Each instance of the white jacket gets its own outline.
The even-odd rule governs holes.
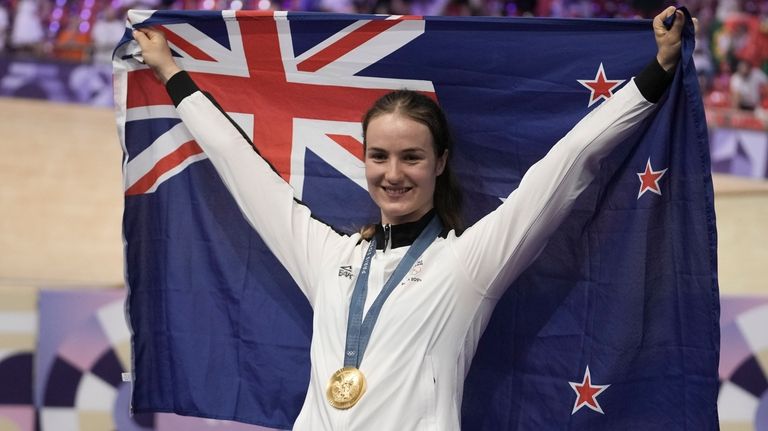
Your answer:
[[[357,405],[347,410],[336,410],[324,397],[329,377],[343,365],[348,308],[354,283],[369,242],[360,240],[359,234],[344,236],[310,216],[310,209],[295,201],[292,189],[270,167],[202,92],[197,91],[178,103],[179,114],[224,181],[247,219],[304,292],[314,310],[310,385],[294,430],[325,430],[459,430],[463,384],[477,346],[494,307],[504,290],[538,256],[549,236],[569,212],[574,200],[591,182],[601,161],[655,106],[644,98],[633,81],[590,113],[526,173],[519,186],[502,205],[457,237],[453,232],[434,241],[384,305],[360,366],[369,386]],[[408,246],[378,251],[372,261],[366,311]]]

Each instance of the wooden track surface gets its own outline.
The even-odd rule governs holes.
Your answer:
[[[0,182],[0,284],[122,284],[122,253],[121,222],[122,212],[121,153],[112,110],[17,99],[0,98]]]
[[[768,181],[760,181],[724,175],[714,175],[715,206],[718,234],[718,273],[721,292],[729,294],[768,294]]]
[[[0,98],[0,196],[0,285],[118,285],[122,283],[122,253],[121,222],[122,212],[121,153],[112,110],[27,100]],[[768,182],[715,175],[716,207],[719,236],[719,272],[722,291],[728,293],[768,293]]]

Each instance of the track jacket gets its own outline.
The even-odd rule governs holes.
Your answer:
[[[479,341],[497,301],[513,280],[536,258],[577,197],[592,181],[601,159],[619,144],[653,109],[665,87],[668,77],[655,61],[635,79],[587,115],[540,160],[528,170],[517,189],[496,209],[457,237],[453,231],[441,236],[425,251],[385,303],[359,368],[366,376],[368,389],[357,404],[348,410],[336,410],[326,401],[325,392],[329,377],[343,365],[348,308],[353,287],[369,242],[361,239],[359,234],[344,235],[311,217],[310,209],[295,200],[292,190],[254,150],[252,145],[184,72],[175,75],[166,85],[183,121],[204,150],[241,209],[242,213],[298,284],[314,310],[310,384],[294,430],[398,430],[459,430],[464,380]],[[417,222],[396,226],[372,260],[365,311],[369,307],[413,240],[428,221],[428,217]]]

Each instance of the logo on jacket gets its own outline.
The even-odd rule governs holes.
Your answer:
[[[404,281],[410,283],[419,282],[423,281],[418,276],[422,270],[424,264],[423,260],[418,260],[413,267]]]
[[[347,266],[340,266],[338,276],[341,277],[345,277],[349,279],[353,279],[354,276],[351,265]]]

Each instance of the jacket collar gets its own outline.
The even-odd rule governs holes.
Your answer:
[[[416,239],[425,227],[428,225],[435,213],[434,207],[417,221],[388,226],[389,232],[387,236],[385,227],[380,223],[376,225],[376,230],[374,236],[376,240],[376,246],[377,250],[386,250],[388,242],[392,242],[389,248],[394,248],[406,246],[410,246]],[[442,232],[440,236],[444,237],[446,232]]]

